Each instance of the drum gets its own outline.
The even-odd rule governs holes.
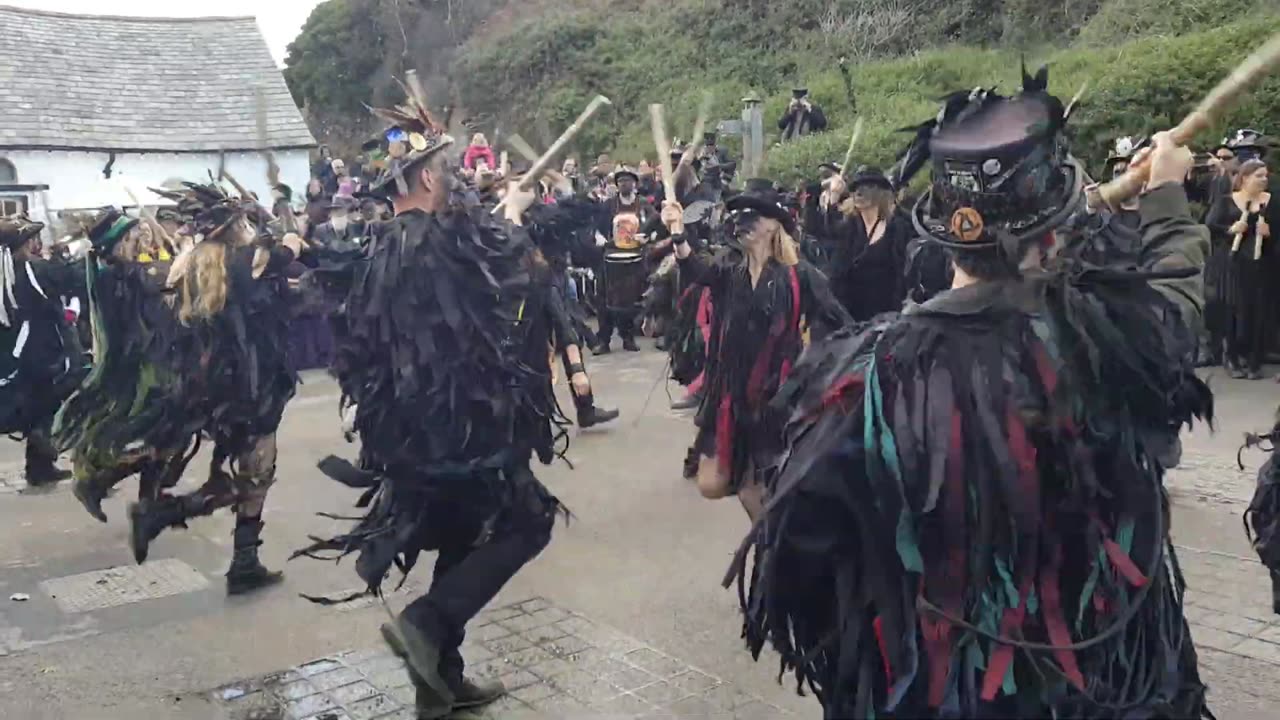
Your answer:
[[[611,310],[634,310],[640,302],[646,287],[647,277],[643,254],[639,251],[627,250],[616,250],[606,254],[604,258],[604,278],[606,307]]]

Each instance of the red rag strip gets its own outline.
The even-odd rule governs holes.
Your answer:
[[[873,628],[881,655],[886,679],[886,684],[891,688],[894,680],[890,663],[888,657],[887,647],[883,635],[883,625],[882,618],[878,616],[873,620]]]
[[[1062,549],[1060,544],[1054,547],[1047,571],[1042,574],[1040,585],[1043,614],[1050,641],[1055,645],[1062,646],[1071,645],[1072,639],[1064,617],[1059,581],[1062,561]],[[1054,650],[1054,655],[1068,680],[1079,690],[1085,691],[1085,683],[1074,652],[1066,649]]]
[[[727,390],[723,396],[717,413],[716,440],[717,456],[719,471],[727,475],[730,471],[732,463],[732,433],[733,419],[731,397]]]
[[[1089,514],[1091,520],[1097,525],[1103,537],[1103,543],[1104,549],[1113,566],[1132,586],[1138,588],[1143,587],[1150,581],[1136,565],[1125,551],[1111,537],[1111,530],[1094,509]]]
[[[1002,685],[1014,657],[1014,649],[1012,645],[1001,644],[991,652],[984,678],[981,699],[988,702],[994,700]],[[1000,636],[1011,637],[1016,629],[1020,628],[1024,622],[1026,611],[1026,602],[1032,587],[1031,579],[1027,577],[1020,591],[1020,600],[1017,608],[1004,610],[1000,626]]]

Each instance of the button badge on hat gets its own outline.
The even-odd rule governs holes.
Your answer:
[[[958,238],[963,242],[973,242],[981,238],[985,225],[983,217],[976,209],[968,207],[961,207],[954,212],[950,221],[950,230],[952,235]]]

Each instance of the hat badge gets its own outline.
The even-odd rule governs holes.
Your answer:
[[[950,230],[952,235],[967,243],[976,241],[982,237],[985,226],[984,218],[976,209],[969,207],[960,207],[953,213],[950,223]]]

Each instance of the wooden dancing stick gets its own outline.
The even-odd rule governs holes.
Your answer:
[[[583,128],[588,121],[603,107],[612,105],[611,101],[603,95],[597,95],[588,105],[570,127],[565,130],[561,135],[533,165],[529,172],[521,179],[520,189],[527,190],[535,184],[557,154],[563,150]]]
[[[564,149],[583,128],[588,121],[603,107],[612,105],[611,101],[603,95],[596,95],[578,117],[544,153],[533,162],[533,166],[522,178],[518,186],[519,190],[526,191],[533,187],[548,167],[556,155]],[[493,209],[493,214],[497,214],[505,205],[505,200]],[[513,148],[520,149],[516,144],[512,142]]]
[[[864,123],[862,117],[858,117],[855,123],[850,142],[841,166],[841,175],[846,178],[851,177],[851,167],[854,151],[859,141],[863,131]]]
[[[694,141],[682,155],[679,165],[675,169],[674,175],[678,175],[683,169],[691,164],[693,159],[703,146],[705,125],[709,116],[713,102],[713,95],[709,91],[704,94],[703,101],[700,107],[694,129]]]
[[[652,130],[659,162],[663,175],[663,185],[666,202],[676,202],[675,184],[670,155],[670,146],[667,138],[663,104],[650,104],[650,110]]]
[[[533,147],[518,134],[512,134],[507,139],[507,141],[515,151],[531,163],[535,163],[539,160],[540,156]]]
[[[1217,123],[1225,113],[1237,104],[1245,94],[1254,88],[1280,67],[1280,33],[1271,38],[1237,67],[1208,94],[1191,113],[1184,118],[1171,132],[1171,138],[1177,145],[1186,145],[1196,135]],[[1099,192],[1104,201],[1113,208],[1138,195],[1150,176],[1150,164],[1145,158],[1131,165],[1123,175],[1099,187]]]

